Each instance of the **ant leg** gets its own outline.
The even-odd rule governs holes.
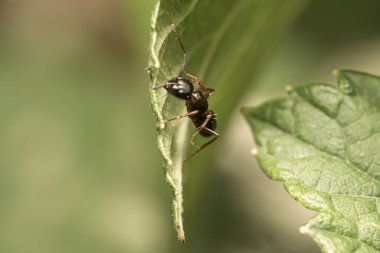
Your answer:
[[[210,96],[214,94],[215,90],[216,89],[209,88],[205,88],[207,89],[207,93],[209,97]]]
[[[195,115],[199,113],[199,111],[197,110],[194,111],[178,115],[174,117],[163,121],[162,123],[163,123],[174,120],[186,117]]]
[[[186,117],[189,117],[197,114],[200,112],[197,110],[195,111],[190,112],[183,114],[181,114],[169,119],[161,121],[159,124],[159,126],[162,130],[163,129],[165,128],[165,124],[166,122],[174,120],[179,119]]]
[[[175,35],[176,36],[176,40],[177,40],[182,50],[184,55],[183,58],[183,62],[181,68],[181,73],[183,73],[185,68],[187,64],[188,58],[186,50],[180,38],[179,34],[176,29],[176,27],[173,23],[172,25],[172,31]]]
[[[207,147],[219,138],[219,134],[216,132],[212,130],[207,128],[202,128],[214,136],[211,140],[204,144],[199,148],[192,154],[183,161],[183,165],[184,164],[190,159],[193,157],[201,151]]]
[[[207,87],[203,84],[201,80],[195,76],[190,74],[186,72],[184,72],[186,76],[190,79],[195,83],[200,86],[202,90],[208,94],[207,89]]]
[[[207,88],[202,82],[200,79],[195,76],[190,74],[186,72],[184,72],[186,76],[190,79],[195,83],[200,86],[202,90],[207,96],[208,97],[212,95],[215,91],[215,90],[211,88]]]

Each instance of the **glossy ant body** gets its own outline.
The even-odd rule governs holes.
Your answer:
[[[184,160],[185,163],[188,160],[218,139],[219,135],[216,131],[217,123],[216,115],[213,111],[208,109],[208,97],[212,95],[215,90],[208,88],[195,76],[186,73],[185,68],[187,64],[187,53],[184,47],[177,31],[174,25],[172,25],[172,30],[184,54],[181,71],[178,77],[173,78],[161,85],[152,88],[157,89],[162,87],[166,89],[168,93],[178,98],[186,101],[187,113],[181,114],[161,122],[161,126],[164,126],[165,122],[187,117],[191,119],[196,129],[196,130],[192,136],[190,143],[195,146],[194,138],[199,134],[205,137],[213,137],[213,138],[201,146],[191,155]],[[194,91],[194,84],[198,85],[200,89]]]

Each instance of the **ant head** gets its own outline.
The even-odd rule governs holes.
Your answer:
[[[170,80],[163,86],[170,94],[176,97],[184,100],[189,99],[192,93],[194,88],[192,83],[188,80],[182,77],[178,77]]]

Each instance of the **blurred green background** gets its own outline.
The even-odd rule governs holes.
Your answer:
[[[253,146],[250,131],[238,112],[239,105],[220,141],[216,145],[218,158],[208,170],[207,189],[197,201],[201,208],[192,209],[185,198],[185,226],[189,243],[185,247],[177,242],[172,223],[170,191],[164,181],[160,155],[155,146],[156,139],[155,120],[150,110],[147,96],[148,76],[145,70],[148,54],[151,11],[155,0],[86,0],[78,1],[24,0],[4,1],[0,2],[0,243],[0,253],[90,252],[94,253],[197,252],[320,252],[311,239],[298,233],[298,227],[306,222],[312,214],[291,200],[279,184],[271,181],[263,175],[249,151]],[[314,0],[310,3],[286,37],[282,38],[267,58],[264,70],[252,85],[251,91],[240,105],[255,105],[269,98],[284,94],[285,85],[320,81],[334,83],[334,78],[330,73],[333,68],[348,68],[380,74],[380,2],[373,0],[357,1],[353,0],[341,1]],[[185,196],[191,196],[191,190],[198,187],[191,178],[198,168],[186,171],[185,184]]]

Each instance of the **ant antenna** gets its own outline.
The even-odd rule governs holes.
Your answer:
[[[176,27],[173,23],[172,26],[172,31],[175,35],[178,42],[184,54],[183,62],[181,68],[181,74],[185,74],[186,76],[190,78],[201,87],[202,91],[206,94],[207,97],[213,93],[215,91],[212,89],[206,88],[201,81],[196,77],[192,75],[187,73],[185,70],[185,68],[187,64],[188,58],[186,50],[182,42],[178,32],[176,29]]]
[[[176,39],[178,42],[184,54],[183,61],[181,68],[181,73],[183,73],[188,61],[187,53],[183,44],[180,38],[179,34],[176,29],[176,27],[173,23],[172,25],[172,31],[174,32]]]

